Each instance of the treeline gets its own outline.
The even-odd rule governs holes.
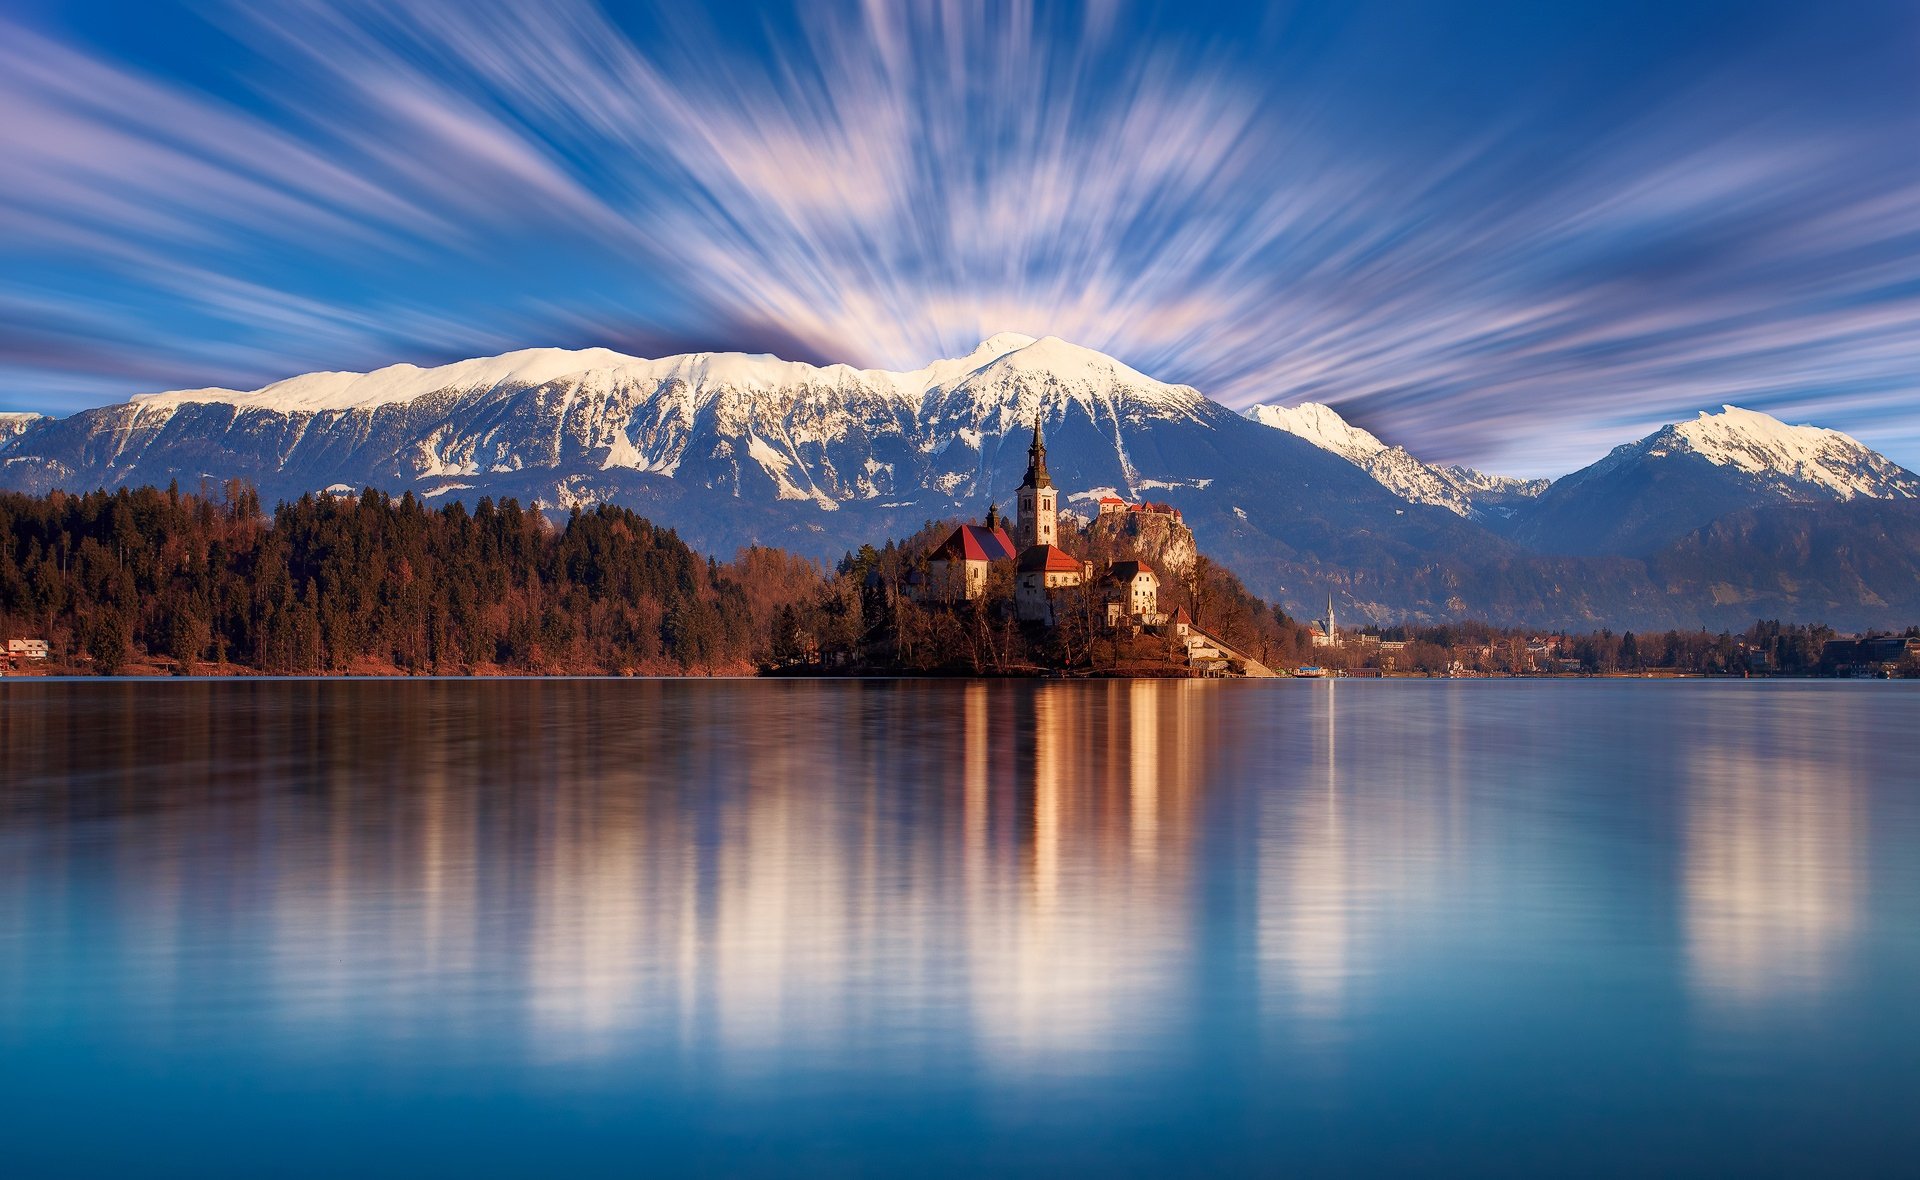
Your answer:
[[[1829,626],[1760,620],[1742,631],[1673,630],[1639,633],[1606,629],[1587,633],[1529,631],[1470,622],[1426,627],[1370,628],[1349,634],[1342,646],[1317,653],[1324,664],[1348,670],[1379,670],[1443,673],[1454,671],[1517,674],[1572,672],[1601,675],[1656,673],[1748,676],[1755,675],[1816,676],[1836,673],[1826,645],[1839,636]],[[1908,628],[1908,635],[1920,635],[1920,628]]]
[[[726,565],[698,556],[674,534],[621,507],[601,506],[573,513],[557,527],[538,508],[484,498],[470,511],[458,502],[438,507],[369,490],[355,499],[308,495],[265,516],[255,492],[236,482],[216,496],[150,489],[38,496],[0,493],[0,633],[48,639],[56,666],[105,674],[131,669],[217,670],[223,667],[271,673],[665,672],[746,671],[770,659],[774,623],[783,604],[818,598],[824,575],[810,563],[775,550],[749,549]]]

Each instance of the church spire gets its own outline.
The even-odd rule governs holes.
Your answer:
[[[1038,488],[1051,486],[1052,482],[1046,467],[1046,448],[1042,431],[1042,421],[1040,413],[1036,411],[1034,422],[1033,437],[1029,449],[1029,464],[1024,485]]]
[[[1017,492],[1016,541],[1023,549],[1034,545],[1054,545],[1057,541],[1057,493],[1046,467],[1046,451],[1040,415],[1036,412],[1033,437],[1029,450],[1029,462],[1025,477]]]

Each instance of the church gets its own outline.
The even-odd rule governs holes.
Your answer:
[[[1056,620],[1054,591],[1084,585],[1092,576],[1092,565],[1074,557],[1058,545],[1058,492],[1047,469],[1045,445],[1040,418],[1036,415],[1027,471],[1017,493],[1014,541],[1019,550],[1015,563],[1014,609],[1018,619],[1052,625]]]
[[[1003,525],[994,509],[983,524],[961,524],[928,554],[928,570],[920,596],[923,601],[954,602],[978,598],[987,592],[989,570],[997,561],[1013,562],[1013,612],[1019,620],[1050,625],[1058,623],[1059,592],[1088,585],[1095,576],[1092,563],[1074,556],[1059,544],[1059,492],[1046,465],[1046,446],[1040,417],[1036,415],[1026,471],[1017,492],[1011,534]],[[1109,627],[1128,621],[1155,625],[1163,620],[1157,609],[1158,576],[1145,562],[1122,562],[1105,581],[1106,608],[1102,615]]]

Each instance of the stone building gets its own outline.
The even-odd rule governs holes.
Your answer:
[[[997,509],[990,509],[984,525],[960,525],[930,553],[927,578],[920,595],[926,601],[949,601],[972,600],[985,593],[992,563],[1015,559],[1014,544],[999,520]]]
[[[1104,579],[1108,625],[1117,627],[1126,621],[1141,626],[1157,626],[1164,620],[1158,609],[1159,577],[1147,562],[1134,560],[1114,563]]]
[[[1037,546],[1051,546],[1057,543],[1058,494],[1046,466],[1046,452],[1040,418],[1036,413],[1033,436],[1029,449],[1029,464],[1024,478],[1017,493],[1016,518],[1014,540],[1022,550]]]
[[[1084,585],[1092,576],[1091,566],[1054,545],[1035,545],[1020,553],[1015,568],[1015,608],[1018,619],[1052,625],[1058,621],[1058,592]]]

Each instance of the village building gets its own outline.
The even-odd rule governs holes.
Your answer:
[[[1024,621],[1040,622],[1051,626],[1058,622],[1057,592],[1083,585],[1091,576],[1091,567],[1055,545],[1035,545],[1020,553],[1015,568],[1015,609],[1017,617]]]
[[[6,641],[6,654],[10,661],[20,662],[49,660],[50,655],[49,643],[44,639],[34,638],[11,638]]]
[[[1340,643],[1334,607],[1333,598],[1329,595],[1326,614],[1324,620],[1315,620],[1310,626],[1312,646],[1318,648],[1336,647]]]
[[[1920,661],[1920,637],[1904,636],[1874,636],[1829,640],[1824,645],[1821,665],[1837,676],[1866,678],[1894,676],[1905,661]]]
[[[985,525],[960,525],[930,554],[927,577],[919,588],[919,596],[928,601],[955,601],[976,599],[985,593],[992,563],[1015,559],[1015,545],[999,520],[997,508],[990,508]]]
[[[1131,560],[1115,563],[1106,574],[1105,583],[1108,626],[1116,627],[1128,622],[1138,626],[1157,626],[1164,620],[1158,609],[1159,579],[1152,567],[1143,561]]]

